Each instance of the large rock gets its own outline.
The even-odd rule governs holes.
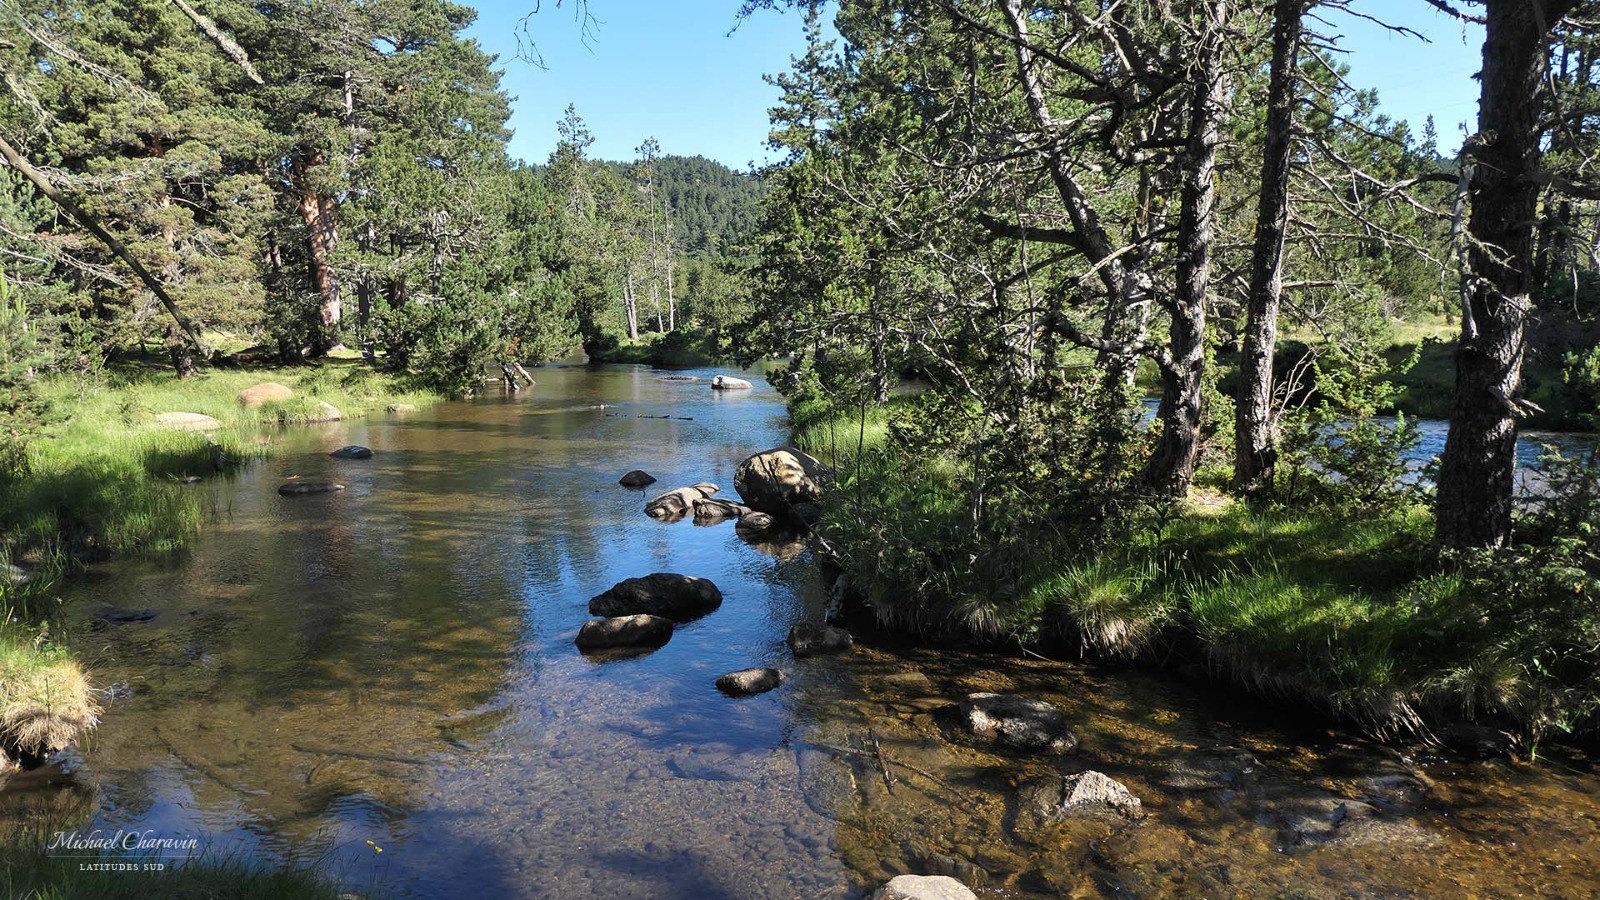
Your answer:
[[[187,431],[205,431],[218,430],[223,427],[221,422],[210,416],[196,413],[180,412],[169,412],[156,415],[154,420],[157,425],[163,428]]]
[[[343,417],[342,412],[336,407],[324,401],[318,401],[315,409],[306,420],[309,423],[319,423],[340,421]]]
[[[1140,818],[1143,814],[1141,801],[1122,784],[1099,772],[1088,771],[1068,776],[1051,775],[1024,785],[1019,794],[1019,815],[1036,827],[1049,827],[1075,816],[1118,816],[1131,819]]]
[[[1058,708],[1046,702],[1017,696],[988,693],[974,693],[966,697],[960,704],[967,728],[975,735],[1007,749],[1029,753],[1068,753],[1076,747],[1077,742],[1069,727],[1066,715]]]
[[[809,623],[802,623],[792,626],[786,641],[794,656],[799,657],[841,653],[853,648],[853,639],[848,631],[831,626]]]
[[[740,464],[735,474],[734,489],[751,509],[775,515],[787,515],[796,507],[817,502],[823,494],[829,473],[826,467],[816,459],[794,448],[779,447],[753,455]]]
[[[624,647],[658,647],[668,642],[672,636],[674,625],[670,619],[647,614],[614,617],[584,622],[575,639],[575,644],[582,651]]]
[[[345,486],[341,484],[322,482],[292,482],[281,485],[278,490],[279,494],[285,496],[295,496],[333,493],[345,490]]]
[[[719,589],[710,580],[670,573],[656,573],[646,576],[627,579],[591,599],[589,609],[590,614],[608,617],[647,614],[685,621],[710,613],[721,605],[723,598]]]
[[[654,483],[658,480],[648,473],[641,470],[632,470],[623,475],[618,482],[622,486],[630,488],[639,489]]]
[[[889,881],[872,894],[870,900],[977,900],[975,893],[961,882],[952,877],[942,876],[900,875]]]
[[[694,501],[692,505],[695,520],[715,521],[727,519],[740,519],[751,510],[747,507],[725,499],[709,498],[701,498]]]
[[[755,387],[752,383],[746,380],[730,376],[718,375],[713,378],[711,384],[712,390],[746,390]]]
[[[670,521],[677,521],[691,512],[695,501],[713,496],[721,490],[718,486],[710,483],[701,483],[687,487],[679,488],[660,495],[646,503],[645,512],[649,517]]]
[[[392,403],[387,406],[387,411],[394,413],[416,411],[416,405],[408,403]]]
[[[773,690],[781,684],[784,677],[781,671],[771,668],[753,668],[733,672],[720,676],[716,681],[716,687],[724,693],[736,697],[750,696]]]
[[[284,385],[273,382],[264,382],[252,386],[240,391],[237,395],[237,400],[240,405],[247,407],[257,407],[269,402],[281,403],[293,398],[293,390]]]
[[[363,460],[372,458],[374,454],[370,448],[357,445],[348,445],[330,453],[329,456],[334,458],[352,460]]]

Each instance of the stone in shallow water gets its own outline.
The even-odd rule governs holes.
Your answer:
[[[97,611],[92,618],[97,624],[106,625],[123,625],[147,622],[157,617],[159,613],[152,609],[131,609],[116,607],[107,607]]]
[[[416,410],[416,405],[408,403],[392,403],[387,406],[387,411],[392,412],[410,412]]]
[[[848,631],[831,626],[809,623],[802,623],[792,626],[786,641],[794,656],[799,657],[841,653],[851,649],[853,645],[853,639]]]
[[[281,496],[296,496],[333,493],[345,490],[345,486],[341,484],[322,482],[292,482],[281,485],[278,491]]]
[[[646,504],[645,513],[652,518],[669,521],[677,521],[692,511],[692,507],[695,501],[713,496],[721,490],[718,486],[710,483],[700,483],[690,486],[676,489],[655,497]]]
[[[729,519],[739,519],[750,510],[746,507],[727,500],[713,498],[701,498],[693,501],[693,511],[696,521],[717,522]]]
[[[1141,818],[1143,814],[1141,801],[1119,782],[1099,772],[1088,771],[1068,776],[1046,776],[1023,786],[1019,793],[1019,813],[1029,824],[1039,828],[1055,825],[1073,816],[1104,816],[1109,814],[1131,819]]]
[[[656,482],[656,478],[645,471],[639,470],[632,470],[623,475],[618,482],[622,486],[630,488],[642,488]]]
[[[1077,740],[1070,730],[1066,715],[1058,708],[1043,701],[1011,695],[988,693],[975,693],[965,697],[960,706],[967,728],[975,735],[1008,749],[1028,753],[1067,753],[1076,748]]]
[[[946,876],[901,875],[892,879],[872,894],[870,900],[976,900],[976,895],[965,885],[953,878]]]
[[[779,670],[771,668],[751,668],[721,675],[716,681],[717,688],[726,694],[737,697],[750,696],[773,690],[782,683],[784,676]]]
[[[373,457],[373,451],[369,448],[357,445],[349,445],[329,453],[330,457],[342,459],[359,460],[369,459]]]
[[[706,579],[670,573],[656,573],[646,576],[627,579],[591,599],[589,609],[590,614],[609,617],[645,614],[661,616],[678,621],[686,621],[712,612],[722,604],[723,596],[714,583]]]
[[[588,650],[624,647],[658,647],[668,642],[672,636],[674,625],[670,619],[646,614],[638,614],[584,622],[574,641],[580,650]]]
[[[752,389],[754,385],[746,380],[730,376],[719,375],[712,378],[711,387],[715,390],[739,390]]]

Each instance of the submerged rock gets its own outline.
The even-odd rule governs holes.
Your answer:
[[[589,609],[590,614],[609,617],[647,614],[685,621],[710,613],[722,605],[723,595],[714,583],[706,579],[670,573],[656,573],[646,576],[627,579],[591,599]]]
[[[280,486],[278,493],[283,496],[295,496],[333,493],[345,490],[345,485],[326,482],[290,482]]]
[[[593,650],[623,647],[659,647],[668,642],[672,636],[674,625],[670,619],[648,614],[636,614],[589,621],[583,624],[575,639],[576,646],[581,650]]]
[[[799,657],[841,653],[851,649],[853,645],[853,639],[848,631],[831,626],[811,623],[800,623],[792,626],[786,641],[794,656]]]
[[[279,383],[271,382],[262,382],[247,388],[239,392],[236,399],[240,405],[250,408],[257,407],[269,402],[285,402],[294,396],[292,389]]]
[[[961,702],[961,711],[968,729],[974,735],[988,740],[999,746],[1019,752],[1063,754],[1074,750],[1078,742],[1070,729],[1066,715],[1058,708],[1046,702],[1017,696],[988,693],[973,693]]]
[[[194,431],[203,431],[218,430],[223,427],[220,421],[208,415],[184,412],[168,412],[155,415],[154,420],[159,427],[175,430]]]
[[[730,376],[718,375],[712,379],[711,386],[713,390],[740,390],[753,389],[754,385],[746,380]]]
[[[106,607],[94,613],[92,618],[95,623],[103,626],[108,625],[123,625],[141,623],[151,621],[160,614],[154,609],[130,609],[118,607]]]
[[[1088,771],[1068,776],[1048,776],[1024,785],[1019,794],[1019,818],[1036,827],[1046,827],[1057,824],[1073,816],[1103,816],[1109,814],[1132,819],[1140,818],[1143,814],[1141,801],[1121,783],[1099,772]]]
[[[724,674],[716,680],[716,687],[724,693],[738,697],[755,695],[772,690],[779,686],[784,679],[782,672],[773,668],[752,668]]]
[[[699,483],[694,485],[673,490],[658,496],[646,503],[645,514],[658,520],[678,521],[691,512],[695,501],[711,497],[720,491],[719,486],[709,483]]]
[[[815,503],[822,497],[829,472],[822,463],[809,455],[791,447],[780,447],[752,455],[739,464],[735,474],[734,489],[750,508],[776,516],[791,515],[796,508]]]
[[[960,881],[948,876],[901,875],[892,879],[872,894],[870,900],[977,900],[974,892]]]
[[[623,475],[618,482],[622,486],[635,489],[645,487],[657,481],[655,477],[641,470],[632,470]]]
[[[667,382],[694,383],[700,380],[698,376],[686,375],[666,375],[659,376],[659,380]]]
[[[329,457],[352,460],[365,460],[373,457],[373,451],[369,448],[357,445],[348,445],[330,453]]]

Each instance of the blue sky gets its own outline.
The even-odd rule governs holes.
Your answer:
[[[767,111],[777,95],[761,76],[781,71],[803,47],[800,18],[794,13],[763,12],[739,24],[734,17],[739,0],[589,0],[590,12],[597,20],[587,41],[572,13],[572,0],[555,9],[554,0],[543,0],[543,11],[528,17],[538,0],[478,0],[479,19],[470,32],[487,51],[500,55],[505,87],[515,96],[511,153],[530,162],[545,162],[556,141],[555,125],[568,103],[575,103],[595,136],[594,156],[629,160],[645,137],[656,136],[665,153],[706,156],[737,168],[766,160]],[[1442,148],[1452,152],[1461,142],[1460,122],[1475,120],[1481,29],[1468,29],[1419,0],[1356,0],[1356,9],[1425,34],[1431,42],[1393,34],[1379,26],[1347,15],[1332,14],[1317,30],[1342,35],[1353,84],[1378,88],[1385,113],[1420,124],[1428,112],[1435,114]],[[519,38],[536,44],[546,68],[518,59]]]

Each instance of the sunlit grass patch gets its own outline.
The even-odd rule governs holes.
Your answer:
[[[15,759],[21,754],[36,755],[65,748],[95,726],[99,712],[87,677],[77,662],[66,651],[38,645],[30,631],[11,623],[0,625],[0,750],[6,758]]]

